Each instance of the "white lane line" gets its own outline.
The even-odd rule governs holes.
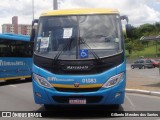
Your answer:
[[[18,86],[12,85],[8,85],[12,87],[16,87]]]
[[[131,70],[131,68],[126,68],[127,71]]]
[[[129,97],[129,96],[126,95],[126,97],[129,102],[134,110],[135,110],[135,105],[134,104]]]

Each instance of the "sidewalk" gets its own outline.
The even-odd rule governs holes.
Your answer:
[[[129,69],[130,67],[128,64],[127,69],[128,67],[127,72],[126,85],[126,89],[137,89],[142,90],[153,91],[160,92],[160,77],[158,68],[148,69]]]

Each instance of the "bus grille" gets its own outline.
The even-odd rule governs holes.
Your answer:
[[[54,87],[57,91],[62,92],[94,92],[99,90],[101,88],[97,87],[99,88],[58,88]]]

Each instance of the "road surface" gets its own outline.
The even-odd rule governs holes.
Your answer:
[[[42,111],[47,112],[43,106],[44,105],[38,105],[34,103],[34,101],[32,91],[32,86],[31,82],[27,82],[23,81],[24,82],[15,82],[15,84],[8,82],[1,82],[0,85],[0,111]],[[127,119],[125,120],[132,119],[146,119],[150,120],[151,119],[156,120],[160,120],[160,118],[156,117],[151,118],[151,117],[144,118],[142,117],[135,118],[133,117],[119,117],[107,118],[106,114],[110,107],[108,109],[107,106],[104,110],[104,108],[100,109],[93,108],[92,110],[88,109],[83,109],[83,108],[79,110],[71,109],[64,109],[62,106],[62,109],[58,109],[59,110],[58,111],[53,111],[52,117],[48,118],[42,118],[42,120],[51,119],[98,119],[115,119],[120,120]],[[125,97],[125,101],[123,105],[120,107],[118,111],[160,111],[160,97],[144,95],[135,94],[131,94],[127,93]],[[20,119],[18,118],[13,118],[16,119]],[[55,108],[56,110],[57,110],[57,108]]]

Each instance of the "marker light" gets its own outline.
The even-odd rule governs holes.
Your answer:
[[[124,79],[124,73],[125,72],[121,73],[112,77],[105,83],[104,83],[102,87],[104,88],[108,88],[116,85],[121,81]]]
[[[36,95],[41,98],[42,98],[42,95],[40,93],[36,92],[35,91],[35,95]]]
[[[33,79],[40,85],[47,88],[52,88],[53,86],[44,78],[38,75],[33,73]]]

